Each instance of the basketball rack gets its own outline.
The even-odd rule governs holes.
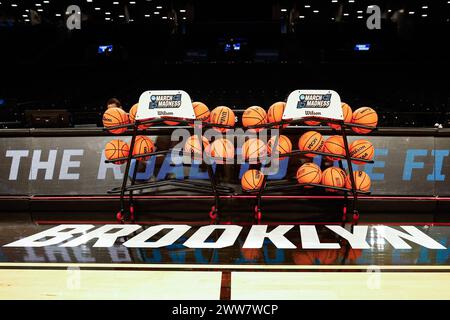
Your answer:
[[[181,157],[187,157],[195,161],[198,154],[192,153],[187,153],[182,149],[178,149],[172,148],[165,150],[133,155],[133,150],[135,145],[137,134],[146,134],[146,129],[139,129],[139,126],[160,124],[165,121],[175,121],[181,124],[192,125],[202,130],[193,130],[203,148],[202,137],[206,128],[213,127],[229,129],[233,127],[227,125],[213,124],[196,120],[193,112],[186,117],[177,117],[169,116],[145,118],[149,115],[145,112],[141,112],[141,119],[138,119],[139,111],[139,107],[134,123],[131,123],[103,128],[104,131],[127,128],[132,130],[129,156],[104,161],[105,163],[126,162],[125,171],[121,185],[108,191],[108,194],[120,194],[120,210],[116,215],[116,219],[122,223],[128,220],[134,223],[137,216],[135,210],[134,200],[133,196],[135,191],[153,189],[164,187],[171,187],[170,191],[178,190],[193,191],[203,193],[213,194],[214,198],[214,202],[209,213],[209,217],[215,221],[219,216],[220,208],[220,195],[225,194],[232,194],[235,190],[231,187],[220,185],[211,161],[205,163],[208,173],[209,181],[195,180],[185,180],[169,179],[136,184],[136,179],[138,166],[136,162],[131,173],[130,170],[132,160],[141,161],[140,159],[154,156],[157,157],[165,156],[170,153],[175,152]],[[184,106],[190,105],[192,110],[192,103],[189,96],[184,91],[148,91],[141,95],[139,105],[148,105],[144,95],[183,95],[184,102]],[[210,160],[216,161],[225,159],[210,157]],[[182,165],[187,164],[183,160]]]
[[[336,92],[328,90],[304,90],[311,94],[332,94],[337,96],[334,106],[339,105],[340,115],[331,113],[331,117],[316,117],[312,116],[306,117],[301,117],[285,118],[286,112],[283,114],[282,121],[272,123],[256,125],[246,127],[249,129],[270,129],[277,128],[280,135],[276,135],[273,148],[276,152],[276,159],[307,154],[313,154],[332,157],[337,159],[340,168],[344,171],[343,161],[346,161],[347,167],[350,176],[351,188],[328,186],[320,184],[308,183],[298,183],[296,179],[290,179],[278,180],[275,182],[267,182],[267,175],[263,175],[263,182],[261,188],[257,190],[243,191],[244,193],[249,194],[256,195],[256,202],[254,206],[254,213],[255,219],[259,221],[262,217],[261,205],[262,201],[262,196],[267,193],[274,192],[298,190],[304,190],[305,187],[310,187],[335,190],[339,192],[343,192],[344,199],[344,203],[342,211],[342,222],[347,221],[347,214],[351,212],[353,223],[357,223],[359,219],[358,200],[358,195],[366,195],[371,193],[357,189],[353,173],[352,160],[365,163],[373,163],[375,161],[358,158],[354,158],[350,156],[349,146],[346,129],[357,128],[375,130],[377,128],[362,125],[344,122],[342,115],[341,103],[339,95]],[[278,144],[279,138],[285,125],[295,125],[304,124],[305,121],[314,121],[322,123],[329,123],[336,124],[340,126],[339,130],[332,128],[333,132],[341,133],[344,143],[345,155],[336,154],[319,151],[306,151],[294,150],[288,153],[279,154],[278,149]],[[263,164],[268,164],[271,160],[271,157],[266,157],[257,160],[256,166],[261,168]],[[296,90],[289,96],[288,101],[295,93],[302,94],[301,90]],[[289,107],[287,103],[285,110]]]

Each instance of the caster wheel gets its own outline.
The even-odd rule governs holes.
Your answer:
[[[217,211],[214,205],[211,209],[211,211],[209,213],[209,217],[213,220],[215,220],[217,217]]]
[[[135,220],[134,217],[134,207],[132,204],[129,209],[130,213],[130,218],[133,222]]]
[[[342,221],[346,221],[347,219],[347,207],[345,207],[343,208]]]

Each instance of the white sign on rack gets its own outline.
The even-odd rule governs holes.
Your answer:
[[[183,119],[195,119],[195,115],[192,104],[192,101],[190,97],[185,91],[179,90],[162,90],[158,91],[146,91],[140,95],[138,109],[136,115],[137,120],[171,117]]]
[[[338,93],[332,90],[294,90],[288,97],[285,109],[282,118],[284,120],[296,120],[308,117],[326,118],[327,119],[343,120],[343,114],[340,97]]]

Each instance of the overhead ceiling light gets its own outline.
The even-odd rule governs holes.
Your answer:
[[[147,18],[151,16],[149,14],[145,14],[145,18],[146,16]]]
[[[356,0],[350,0],[347,2],[352,3],[356,2],[354,1]]]
[[[119,15],[119,18],[124,18],[124,15]]]
[[[136,3],[137,2],[133,1],[128,2],[133,5],[136,4]],[[131,21],[131,20],[130,19],[130,21]]]
[[[54,15],[57,17],[61,17],[61,14],[58,13]]]
[[[346,16],[349,16],[349,13],[345,13],[342,15]]]
[[[109,12],[105,12],[105,15],[110,15],[112,13]]]
[[[87,0],[88,3],[91,3],[93,1],[91,0]]]
[[[12,7],[17,7],[17,4],[11,4]]]
[[[25,14],[21,16],[27,18],[29,16]]]
[[[362,16],[357,16],[358,19],[362,19],[364,17]]]
[[[40,7],[42,5],[39,3],[37,3],[34,5]]]
[[[38,12],[43,12],[43,9],[37,9]]]
[[[101,8],[97,7],[94,9],[97,11],[101,10]]]
[[[339,1],[335,0],[330,1],[333,3],[337,3]]]
[[[303,15],[299,16],[300,19],[304,19],[305,17],[306,16],[301,16]]]
[[[119,5],[119,3],[120,2],[116,1],[112,3],[115,5]]]
[[[358,10],[358,11],[356,12],[360,14],[364,12],[362,10]]]
[[[180,13],[184,13],[187,11],[184,9],[180,9],[179,11]]]
[[[181,18],[184,20],[186,20],[186,17]]]
[[[48,2],[50,1],[46,0],[44,1],[43,2],[43,3],[48,4],[50,3]]]
[[[109,17],[105,17],[106,22],[107,21],[111,20],[111,18]]]
[[[319,10],[313,10],[313,13],[319,13]]]
[[[167,16],[163,16],[162,19],[167,19]]]
[[[155,15],[159,15],[161,13],[157,11],[154,12]]]
[[[429,15],[426,14],[422,14],[422,17],[427,17]]]
[[[428,6],[422,6],[422,9],[428,9]]]
[[[284,8],[283,9],[282,7],[281,12],[286,12],[288,10]]]
[[[30,22],[30,19],[26,19],[23,21],[27,22]]]
[[[410,11],[408,12],[410,15],[414,15],[416,13],[414,11]]]
[[[308,5],[303,6],[306,8],[310,8],[312,6]]]
[[[390,13],[393,11],[390,9],[387,11]]]

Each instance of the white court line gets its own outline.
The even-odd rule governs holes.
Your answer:
[[[358,270],[363,269],[398,270],[450,270],[450,265],[365,265],[240,265],[196,264],[142,264],[94,263],[16,263],[8,262],[6,263],[0,263],[0,268],[29,267],[45,268],[66,267],[92,268],[139,269],[205,269],[234,270],[256,270],[309,270],[313,269],[322,270]]]
[[[231,300],[261,299],[270,300],[312,300],[316,299],[333,300],[339,299],[360,300],[386,299],[390,300],[419,299],[450,299],[450,273],[446,272],[430,273],[425,274],[414,272],[383,272],[379,273],[355,272],[326,272],[322,273],[312,272],[233,272],[231,282]]]

